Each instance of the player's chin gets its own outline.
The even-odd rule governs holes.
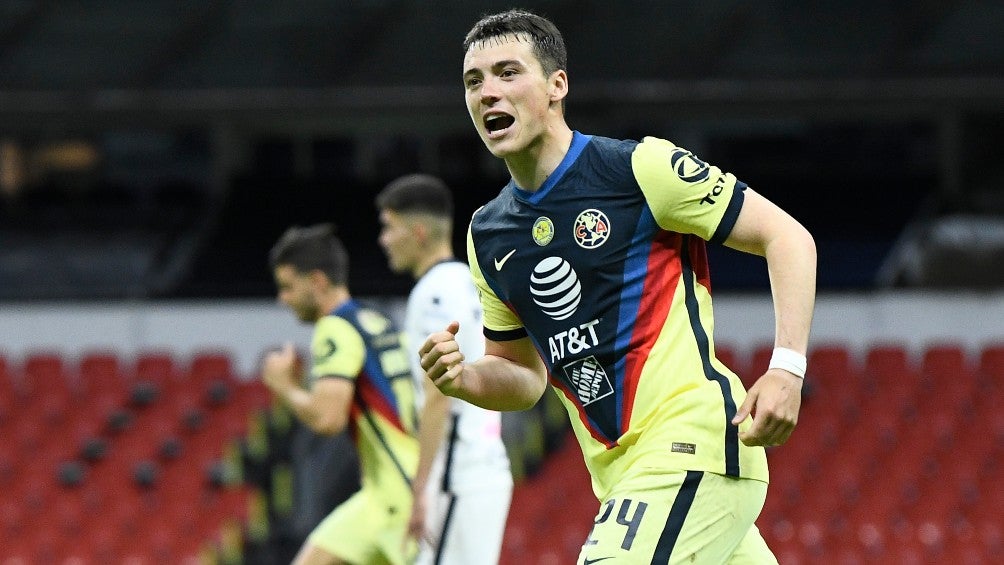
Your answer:
[[[502,139],[504,140],[492,141],[486,141],[486,145],[489,150],[495,157],[503,159],[518,152],[518,149],[512,141],[508,139]]]
[[[491,131],[483,128],[479,132],[483,142],[489,150],[494,155],[498,157],[504,157],[512,152],[513,135],[515,123],[502,130],[497,130]]]
[[[399,262],[391,267],[392,271],[396,274],[401,275],[410,275],[413,271],[413,265],[409,263],[403,262]]]

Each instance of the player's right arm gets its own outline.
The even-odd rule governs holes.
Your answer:
[[[296,417],[314,432],[325,435],[334,435],[343,431],[348,424],[351,404],[355,389],[355,380],[365,363],[366,348],[362,337],[348,321],[335,316],[326,316],[315,324],[311,345],[312,365],[311,369],[313,385],[308,388],[301,385],[299,374],[300,368],[292,344],[288,344],[280,351],[269,353],[264,362],[262,378],[272,391],[295,413]]]
[[[282,397],[286,403],[296,414],[299,420],[316,433],[324,435],[335,435],[341,432],[347,426],[349,413],[348,406],[353,394],[353,385],[352,381],[336,378],[318,380],[310,391],[297,387],[289,389]]]
[[[427,376],[441,392],[486,409],[500,411],[526,410],[534,406],[542,396],[547,385],[546,370],[529,337],[506,341],[485,340],[485,356],[472,363],[466,363],[455,338],[460,324],[452,321],[445,330],[431,334],[420,350],[423,368]]]
[[[262,379],[276,397],[294,412],[298,419],[315,432],[332,435],[339,433],[346,426],[349,403],[353,393],[353,382],[341,379],[321,379],[308,389],[301,386],[302,368],[292,343],[286,343],[282,349],[269,352],[262,363]]]

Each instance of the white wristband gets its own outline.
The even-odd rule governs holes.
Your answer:
[[[805,356],[798,352],[787,348],[779,347],[775,347],[768,366],[769,369],[777,368],[785,370],[801,378],[804,378],[807,366],[807,360]]]

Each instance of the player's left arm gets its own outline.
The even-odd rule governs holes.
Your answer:
[[[744,204],[724,245],[766,258],[775,315],[775,345],[806,355],[816,292],[816,249],[814,239],[807,229],[785,211],[751,189],[746,188]],[[751,412],[755,415],[753,425],[739,435],[746,445],[780,445],[788,439],[797,423],[803,379],[783,369],[768,369],[751,387],[732,423],[738,424],[747,418]]]

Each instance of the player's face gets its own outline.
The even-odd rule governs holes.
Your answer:
[[[464,59],[464,81],[468,111],[479,134],[486,146],[495,156],[503,158],[531,149],[548,128],[548,111],[553,100],[551,80],[545,74],[539,61],[534,55],[529,41],[516,35],[507,35],[472,44]]]
[[[290,308],[299,320],[305,322],[314,322],[318,320],[319,308],[313,293],[313,286],[309,275],[299,273],[290,265],[280,265],[274,271],[274,279],[276,284],[278,300]]]
[[[418,259],[417,255],[418,249],[417,241],[410,224],[403,215],[389,210],[382,210],[379,216],[381,227],[378,242],[388,259],[390,269],[396,273],[412,272]]]

